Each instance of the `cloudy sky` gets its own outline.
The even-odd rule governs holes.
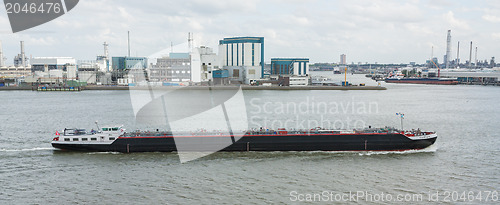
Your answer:
[[[193,32],[196,44],[213,47],[217,51],[218,40],[225,37],[244,36],[265,36],[265,51],[266,61],[273,57],[309,57],[312,62],[339,62],[339,54],[346,53],[348,62],[407,63],[411,61],[422,63],[431,56],[431,47],[434,46],[434,54],[441,62],[446,49],[446,38],[447,30],[452,30],[452,57],[456,58],[457,40],[461,43],[461,60],[468,59],[469,42],[474,41],[474,47],[478,47],[478,60],[489,59],[494,56],[500,59],[500,0],[411,0],[407,1],[397,0],[247,0],[243,1],[231,0],[162,0],[82,0],[73,10],[53,21],[28,30],[13,34],[4,8],[0,8],[0,37],[8,64],[12,64],[13,57],[19,53],[19,41],[25,40],[27,54],[34,56],[68,56],[83,60],[94,60],[95,56],[103,53],[103,41],[109,42],[110,56],[123,56],[127,54],[127,31],[131,32],[132,55],[147,56],[169,47],[171,42],[176,45],[187,42],[187,32]]]

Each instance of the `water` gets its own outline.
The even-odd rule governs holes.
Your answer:
[[[500,153],[500,137],[497,124],[500,120],[499,87],[382,84],[389,90],[381,91],[244,91],[251,128],[263,124],[295,128],[323,122],[323,126],[352,128],[356,126],[402,126],[396,112],[405,112],[404,128],[410,128],[437,131],[439,137],[435,145],[423,151],[391,152],[282,152],[216,153],[181,165],[176,153],[136,153],[132,154],[64,152],[51,149],[50,142],[55,131],[67,127],[93,128],[96,120],[103,124],[123,124],[128,130],[149,127],[135,122],[128,91],[39,92],[23,91],[0,91],[0,204],[7,204],[94,204],[131,203],[146,204],[225,203],[229,204],[252,203],[290,203],[294,194],[320,194],[324,191],[336,193],[345,193],[361,191],[373,194],[420,194],[424,196],[422,203],[428,202],[428,194],[439,191],[439,200],[443,202],[446,192],[482,192],[483,204],[487,191],[500,191],[500,165],[498,161]],[[358,83],[377,84],[360,75],[348,76],[350,82]],[[339,108],[325,111],[320,107],[325,103]],[[299,106],[302,102],[303,109],[292,109],[293,105]],[[360,198],[358,203],[368,203],[365,198]],[[331,75],[326,71],[318,75]],[[331,76],[340,80],[343,76]],[[478,198],[470,203],[479,203]],[[290,118],[289,123],[282,123]]]

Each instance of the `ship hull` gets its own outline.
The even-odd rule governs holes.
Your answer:
[[[315,134],[293,135],[245,135],[235,142],[219,151],[235,152],[254,151],[395,151],[423,149],[435,143],[437,136],[424,139],[413,140],[402,134],[395,133],[393,134]],[[171,136],[163,136],[161,137],[121,137],[109,144],[84,144],[60,142],[56,141],[52,142],[53,147],[64,150],[87,151],[110,152],[173,152],[177,150],[174,138]],[[189,151],[198,152],[218,150],[213,148],[220,146],[220,142],[231,136],[176,136],[176,138],[183,140],[183,143],[189,143],[191,148],[183,148],[183,151]]]
[[[433,79],[385,79],[385,82],[390,83],[395,83],[414,84],[430,84],[449,85],[455,85],[459,82],[455,80]]]

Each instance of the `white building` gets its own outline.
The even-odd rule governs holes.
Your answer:
[[[219,57],[214,53],[212,48],[203,46],[194,49],[191,55],[191,81],[195,83],[208,82],[213,81],[212,71],[218,69],[220,64]]]
[[[219,41],[219,54],[220,64],[223,69],[228,69],[231,81],[239,81],[246,84],[249,84],[251,80],[255,80],[263,78],[264,70],[264,37],[236,37],[234,38],[225,38]]]
[[[74,58],[70,57],[35,57],[30,59],[31,67],[32,67],[32,71],[43,71],[47,72],[54,69],[66,70],[68,65],[76,65],[76,61]]]

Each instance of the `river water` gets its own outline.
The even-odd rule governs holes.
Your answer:
[[[389,152],[271,152],[217,153],[185,163],[180,163],[177,153],[94,153],[61,151],[53,149],[50,144],[55,131],[68,127],[96,128],[94,122],[112,125],[124,125],[128,130],[153,128],[136,122],[128,91],[39,92],[25,91],[0,91],[0,204],[111,204],[118,203],[151,204],[221,203],[232,204],[248,204],[291,203],[301,201],[317,201],[371,203],[383,204],[398,201],[417,203],[439,202],[452,204],[458,202],[495,204],[500,190],[500,137],[498,124],[500,120],[500,91],[498,87],[473,86],[408,85],[388,84],[381,83],[389,89],[382,91],[244,91],[249,127],[270,127],[305,128],[316,126],[350,129],[365,126],[382,127],[386,126],[401,127],[401,120],[395,113],[405,112],[404,128],[436,131],[439,137],[435,145],[423,151]],[[348,81],[355,83],[378,84],[361,75],[350,75]],[[328,71],[315,74],[329,76],[339,81],[345,76],[330,75]]]

